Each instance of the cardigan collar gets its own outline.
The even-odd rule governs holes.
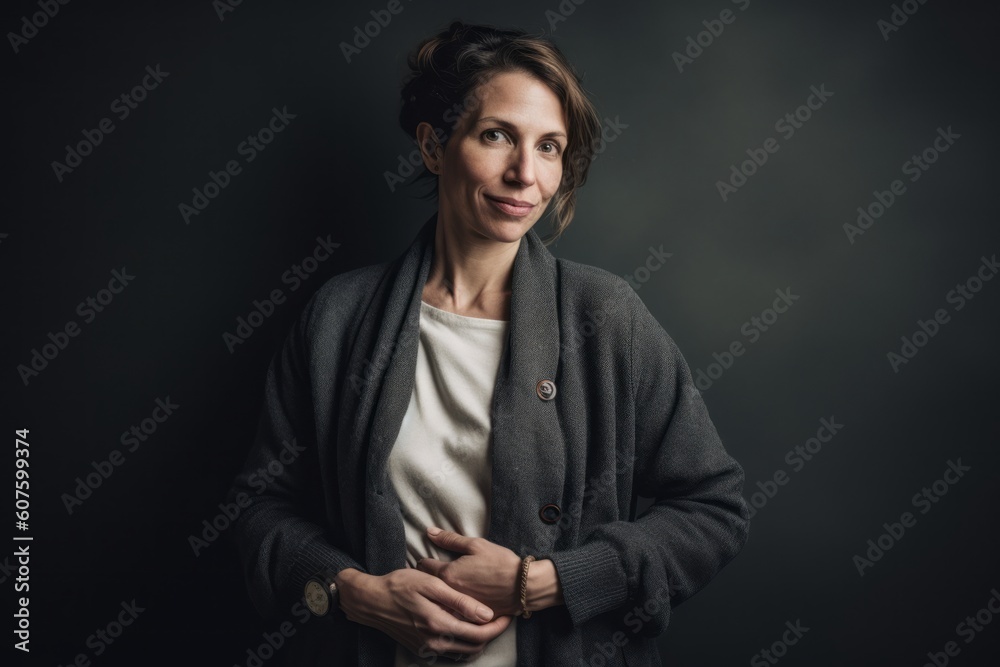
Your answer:
[[[556,407],[564,396],[558,394],[560,347],[557,262],[532,227],[521,239],[513,264],[510,323],[497,374],[492,410],[491,490],[487,539],[508,547],[523,556],[524,547],[544,538],[544,526],[539,519],[539,508],[547,503],[560,503],[567,456]],[[405,533],[398,500],[388,476],[388,458],[411,398],[417,354],[421,298],[433,257],[437,212],[427,220],[407,250],[392,264],[393,268],[365,316],[359,336],[377,334],[369,368],[386,369],[384,375],[373,373],[359,396],[351,446],[356,453],[354,470],[363,471],[364,479],[354,481],[364,498],[364,539],[367,572],[380,575],[405,566]],[[536,389],[541,379],[556,382],[558,398],[544,400]],[[351,360],[356,370],[363,358]]]

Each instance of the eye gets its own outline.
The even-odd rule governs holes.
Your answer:
[[[494,128],[493,129],[489,129],[483,132],[482,136],[486,139],[488,135],[496,135],[505,136],[504,131]],[[498,142],[488,139],[486,140],[490,143],[496,143]]]
[[[558,155],[561,151],[561,147],[558,143],[554,142],[545,142],[542,146],[550,146],[551,148],[550,150],[542,151],[549,154]]]

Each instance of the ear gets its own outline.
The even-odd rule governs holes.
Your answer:
[[[439,173],[441,165],[440,163],[444,152],[439,139],[434,129],[428,122],[420,122],[416,129],[416,138],[423,162],[426,168],[432,172]]]

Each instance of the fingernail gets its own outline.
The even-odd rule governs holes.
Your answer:
[[[482,620],[487,621],[491,620],[493,618],[493,614],[487,609],[481,606],[478,606],[476,612],[477,614]]]
[[[438,535],[441,531],[441,529],[433,526],[428,528],[428,533],[433,536],[434,536]]]

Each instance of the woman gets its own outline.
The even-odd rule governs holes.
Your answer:
[[[312,298],[268,371],[264,412],[252,451],[230,494],[243,510],[234,526],[251,596],[259,611],[284,619],[301,611],[303,597],[316,618],[294,635],[291,664],[411,665],[467,660],[482,665],[660,665],[655,639],[667,626],[670,609],[699,590],[744,546],[748,529],[742,469],[725,451],[678,348],[624,280],[606,271],[553,257],[532,227],[551,205],[558,236],[572,220],[576,189],[583,184],[599,138],[600,120],[569,63],[550,41],[518,32],[455,23],[413,53],[399,120],[420,147],[428,178],[435,180],[439,206],[401,258],[334,276]],[[655,501],[637,518],[639,495]],[[266,486],[253,476],[263,468],[269,472]]]

